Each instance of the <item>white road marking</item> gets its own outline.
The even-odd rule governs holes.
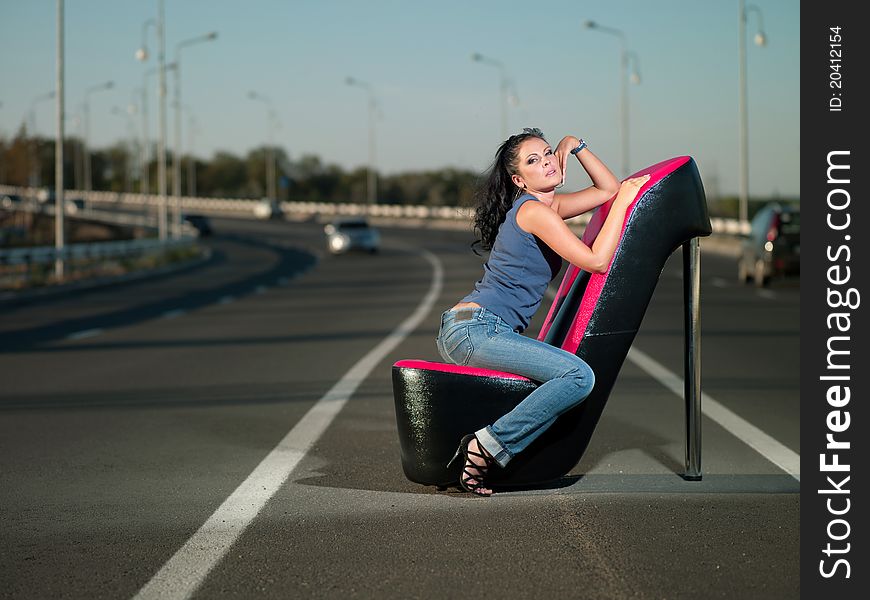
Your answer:
[[[443,287],[443,267],[439,259],[430,252],[423,250],[422,255],[433,267],[433,279],[429,290],[415,311],[384,339],[364,356],[315,404],[253,471],[194,534],[136,595],[135,599],[178,599],[190,597],[273,495],[277,492],[310,448],[323,433],[351,396],[378,363],[416,329],[431,310]]]
[[[78,340],[90,338],[99,335],[104,331],[100,328],[94,328],[73,333],[68,335],[66,339],[71,340]]]
[[[720,288],[724,288],[729,287],[729,282],[722,278],[714,277],[711,282],[714,287]]]
[[[165,319],[173,319],[183,315],[187,312],[181,309],[174,309],[176,310],[167,311],[160,316]]]
[[[776,299],[777,297],[776,293],[770,290],[760,289],[762,290],[757,290],[757,295],[763,298],[768,299]]]
[[[702,392],[701,403],[702,413],[777,466],[800,482],[800,456],[754,425],[740,417],[707,394]],[[649,356],[632,346],[627,358],[681,398],[684,394],[684,380],[668,370]]]

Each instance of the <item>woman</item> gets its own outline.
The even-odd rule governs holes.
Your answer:
[[[451,463],[464,456],[466,462],[459,482],[464,489],[479,496],[491,496],[492,490],[484,485],[488,470],[495,464],[503,467],[551,425],[557,417],[587,398],[594,384],[594,373],[581,358],[550,345],[521,335],[540,304],[550,281],[560,272],[563,258],[587,272],[605,273],[616,249],[626,211],[648,176],[628,180],[621,184],[606,166],[577,137],[565,136],[553,151],[539,129],[527,129],[502,143],[479,195],[474,222],[483,249],[491,251],[484,268],[484,274],[471,293],[443,314],[437,344],[439,352],[447,362],[520,374],[542,384],[510,412],[477,432],[464,436]],[[585,245],[567,226],[563,220],[583,214],[617,196],[592,247]],[[592,185],[582,191],[556,195],[555,189],[561,186],[569,154],[575,156],[592,180]]]

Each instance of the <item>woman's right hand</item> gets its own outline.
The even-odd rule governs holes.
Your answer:
[[[625,180],[621,184],[615,200],[615,203],[627,208],[634,200],[643,185],[650,179],[650,174]]]

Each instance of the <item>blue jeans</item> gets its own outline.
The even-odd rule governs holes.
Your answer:
[[[583,401],[593,389],[595,379],[593,371],[582,359],[561,349],[517,333],[500,317],[484,308],[464,308],[443,313],[436,345],[443,359],[454,364],[508,372],[524,376],[541,384],[515,408],[492,424],[476,432],[479,443],[489,452],[502,467],[540,435],[562,414]]]

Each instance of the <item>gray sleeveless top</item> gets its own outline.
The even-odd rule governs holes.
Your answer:
[[[474,291],[463,298],[461,302],[475,302],[499,316],[518,332],[524,331],[541,303],[549,282],[557,276],[562,266],[562,258],[535,236],[521,229],[516,220],[517,211],[526,201],[538,201],[531,194],[525,194],[516,199],[499,229],[489,257],[485,264],[483,277],[475,284]]]

